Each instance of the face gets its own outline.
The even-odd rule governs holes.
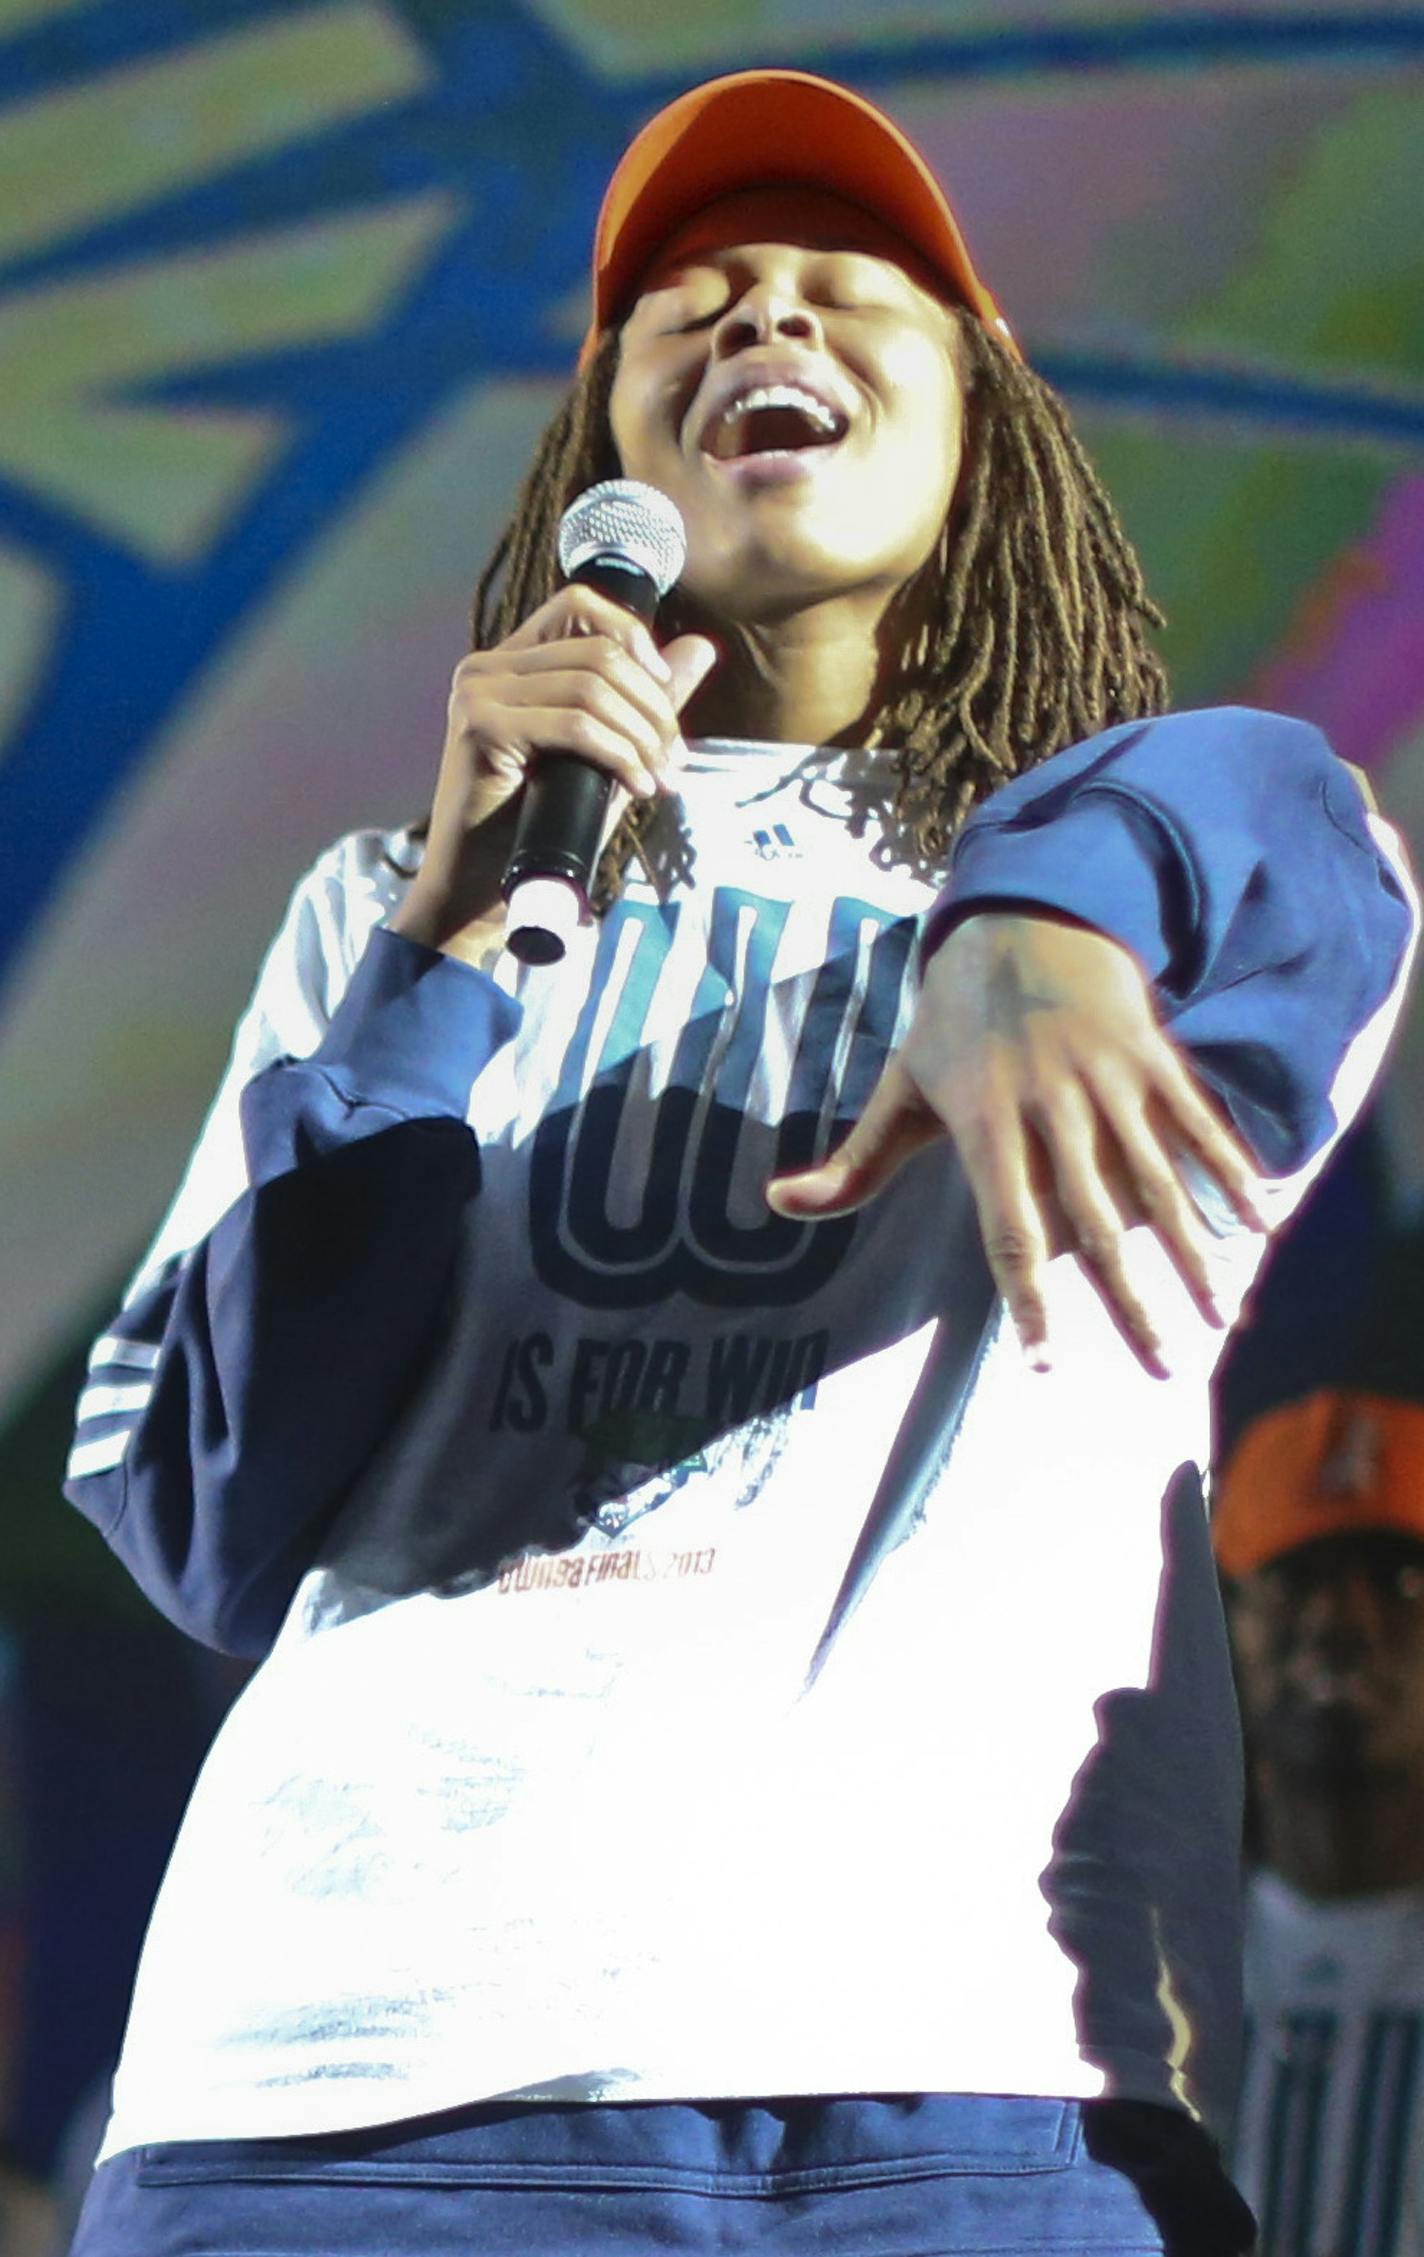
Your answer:
[[[1365,1531],[1326,1538],[1297,1548],[1228,1587],[1228,1613],[1248,1746],[1261,1764],[1300,1787],[1339,1788],[1405,1771],[1424,1776],[1424,1543],[1386,1531]]]
[[[670,239],[649,272],[625,327],[609,413],[624,473],[660,487],[683,512],[690,547],[682,585],[708,610],[750,624],[838,597],[861,597],[876,617],[933,553],[953,495],[961,461],[963,414],[954,318],[900,239],[867,214],[819,190],[757,190],[720,200]]]

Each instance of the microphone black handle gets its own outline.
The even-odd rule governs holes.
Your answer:
[[[545,751],[523,787],[515,835],[506,866],[502,891],[507,901],[519,884],[532,877],[565,878],[586,891],[595,865],[613,780],[609,773],[576,754]]]
[[[514,841],[509,855],[502,890],[507,901],[518,884],[532,877],[566,878],[586,892],[594,870],[613,780],[609,773],[574,753],[547,751],[539,756],[523,788]],[[594,587],[650,625],[660,601],[656,584],[648,573],[613,556],[599,556],[578,567],[571,582]]]

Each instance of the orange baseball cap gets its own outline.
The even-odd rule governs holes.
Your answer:
[[[1354,1391],[1326,1390],[1258,1418],[1244,1433],[1215,1488],[1212,1541],[1221,1572],[1232,1578],[1249,1574],[1290,1550],[1338,1533],[1390,1530],[1424,1541],[1424,1405]]]
[[[1008,324],[972,264],[960,229],[937,179],[907,137],[871,102],[820,76],[787,69],[753,69],[708,81],[675,99],[642,128],[621,159],[607,189],[596,228],[593,264],[593,317],[580,357],[586,361],[606,329],[626,314],[650,260],[672,233],[714,200],[741,190],[785,185],[826,189],[864,207],[902,237],[1017,358],[1022,358]]]

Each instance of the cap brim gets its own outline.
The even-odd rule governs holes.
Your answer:
[[[1424,1406],[1351,1390],[1328,1389],[1260,1415],[1240,1438],[1216,1486],[1211,1533],[1218,1566],[1229,1579],[1249,1575],[1291,1551],[1332,1536],[1388,1530],[1424,1543]],[[1323,1478],[1338,1445],[1343,1421],[1367,1421],[1371,1446],[1367,1464],[1348,1481]]]
[[[603,333],[627,314],[647,266],[670,235],[716,199],[753,187],[799,186],[826,189],[870,211],[914,249],[953,298],[969,306],[1016,356],[1019,351],[1001,311],[973,267],[960,230],[938,181],[908,139],[875,107],[847,89],[808,73],[757,69],[714,80],[676,99],[644,127],[620,160],[603,202],[595,237],[592,322],[584,348],[585,359]]]

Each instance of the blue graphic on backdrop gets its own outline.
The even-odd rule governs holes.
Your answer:
[[[551,315],[582,287],[590,220],[609,170],[636,124],[691,77],[760,59],[734,47],[695,71],[610,82],[516,0],[349,0],[302,8],[278,0],[96,0],[50,13],[0,44],[0,108],[11,136],[78,91],[105,91],[139,68],[181,63],[230,38],[279,39],[350,16],[402,39],[412,67],[367,104],[324,116],[320,73],[295,98],[319,123],[255,131],[252,144],[97,210],[36,207],[0,231],[0,319],[45,306],[80,278],[101,284],[298,228],[395,210],[402,199],[447,198],[451,215],[414,273],[374,317],[340,333],[219,352],[122,382],[95,368],[92,405],[276,418],[284,438],[233,512],[189,555],[156,553],[25,470],[14,449],[0,449],[0,545],[54,586],[58,617],[0,763],[0,836],[11,850],[0,902],[0,979],[84,842],[244,619],[271,595],[386,463],[477,375],[563,373],[572,354]],[[1103,23],[1020,26],[871,47],[804,45],[797,62],[825,66],[867,90],[911,79],[1261,63],[1371,55],[1406,60],[1424,48],[1424,14],[1393,9],[1339,13],[1181,11]],[[1212,373],[1035,351],[1037,365],[1076,396],[1193,406]],[[1228,383],[1233,414],[1378,432],[1392,405],[1329,383],[1242,392],[1234,374]],[[1424,424],[1414,401],[1393,404],[1399,437],[1417,437]],[[292,87],[274,72],[273,104],[292,110]]]

